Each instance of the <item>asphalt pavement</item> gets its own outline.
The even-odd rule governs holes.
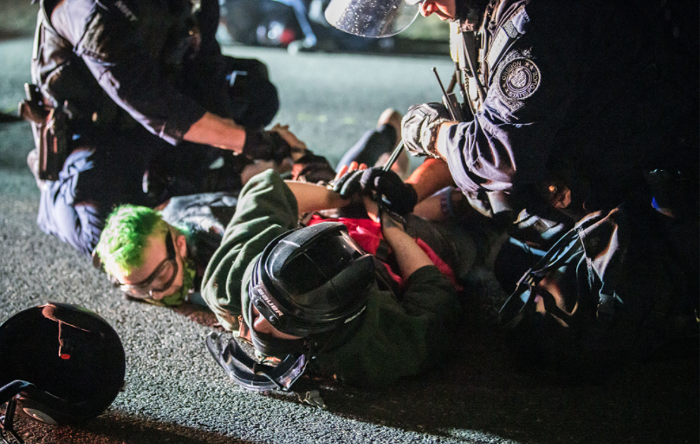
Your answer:
[[[85,258],[53,237],[45,235],[36,226],[39,193],[25,162],[32,145],[31,132],[27,123],[0,123],[0,323],[18,311],[50,301],[76,303],[99,313],[116,329],[124,345],[127,362],[126,387],[102,416],[79,426],[51,427],[19,415],[16,427],[27,443],[500,443],[698,443],[699,437],[698,357],[641,364],[621,369],[600,385],[566,383],[514,365],[489,328],[468,310],[458,344],[441,369],[378,391],[367,391],[316,380],[328,408],[324,410],[306,405],[289,396],[255,394],[239,388],[217,367],[204,346],[204,337],[212,330],[208,313],[166,309],[126,301]],[[365,129],[373,127],[379,114],[389,106],[404,112],[410,104],[440,100],[440,89],[430,68],[436,67],[445,80],[453,66],[445,56],[406,56],[303,53],[293,56],[279,49],[227,47],[226,51],[241,57],[257,57],[266,62],[281,94],[281,108],[276,121],[285,124],[312,148],[335,164]],[[23,96],[23,83],[29,81],[30,37],[0,41],[0,110],[12,112]],[[499,293],[487,269],[475,271],[472,291],[478,295]]]

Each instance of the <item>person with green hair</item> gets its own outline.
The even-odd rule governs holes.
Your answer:
[[[110,278],[128,298],[146,301],[156,305],[173,306],[183,302],[199,287],[196,285],[201,278],[204,268],[208,262],[210,255],[222,240],[219,233],[194,229],[191,225],[174,226],[164,220],[160,212],[147,207],[133,205],[118,206],[110,215],[96,248],[96,254]],[[197,270],[200,269],[200,279],[197,278]]]
[[[111,279],[122,291],[128,299],[139,300],[162,306],[176,306],[187,300],[198,304],[206,305],[199,295],[200,284],[206,268],[212,256],[221,243],[224,232],[236,209],[238,192],[216,192],[173,197],[161,212],[147,207],[127,204],[119,206],[109,215],[96,247],[94,256]],[[365,133],[360,141],[349,151],[364,163],[363,153],[370,152],[369,163],[373,164],[380,160],[374,158],[384,154],[390,154],[398,142],[400,115],[392,109],[388,109],[380,116],[376,128]],[[293,181],[316,183],[327,183],[335,176],[335,172],[325,158],[313,154],[286,126],[277,125],[271,130],[277,133],[294,149],[305,154],[294,162],[291,173]],[[408,169],[408,165],[397,162],[397,170]]]
[[[121,289],[127,299],[143,301],[162,306],[176,306],[187,300],[200,305],[205,305],[198,293],[200,282],[210,258],[219,246],[226,226],[234,214],[237,202],[237,191],[221,191],[171,197],[161,212],[149,207],[126,204],[116,207],[108,217],[94,252],[95,263],[100,265],[109,276],[111,281]],[[315,166],[316,175],[332,177],[335,173],[324,158],[314,155],[285,126],[277,125],[272,129],[305,155],[299,158],[295,166],[304,167],[309,162]]]

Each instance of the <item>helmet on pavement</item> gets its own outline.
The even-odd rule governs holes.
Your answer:
[[[18,312],[0,326],[0,403],[8,403],[8,412],[3,419],[3,429],[11,431],[12,415],[17,405],[27,414],[35,419],[50,424],[71,423],[96,417],[109,407],[123,386],[125,371],[125,356],[123,347],[117,334],[105,320],[95,313],[76,305],[60,303],[50,303]]]

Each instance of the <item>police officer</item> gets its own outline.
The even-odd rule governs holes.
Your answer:
[[[403,139],[411,153],[431,157],[408,181],[410,187],[392,181],[382,190],[389,199],[395,197],[404,206],[419,201],[453,181],[477,209],[490,216],[501,212],[519,215],[541,214],[537,230],[548,239],[544,246],[557,236],[546,232],[571,223],[587,213],[628,202],[648,206],[651,200],[641,173],[656,168],[697,170],[698,87],[697,79],[697,43],[693,29],[677,24],[684,16],[659,2],[562,2],[543,0],[460,0],[388,1],[385,6],[372,6],[361,0],[332,0],[327,13],[330,23],[348,32],[375,37],[401,32],[416,15],[415,3],[424,17],[433,14],[451,23],[451,53],[457,67],[454,82],[465,103],[455,107],[455,116],[441,102],[412,106],[403,119]]]
[[[89,255],[97,242],[104,219],[115,205],[125,203],[152,206],[160,204],[173,195],[240,188],[242,172],[253,157],[279,163],[289,155],[289,146],[260,130],[271,121],[279,106],[277,92],[268,78],[266,65],[255,59],[238,59],[223,56],[215,37],[220,8],[215,0],[192,1],[188,0],[149,1],[113,0],[105,2],[90,0],[47,0],[41,2],[32,65],[33,93],[41,108],[34,115],[35,141],[39,149],[48,146],[41,155],[31,154],[28,160],[33,170],[40,172],[41,200],[38,223],[42,230],[57,237]],[[58,160],[46,155],[47,151],[58,155]],[[54,171],[45,170],[53,160]]]
[[[672,2],[517,0],[457,0],[389,1],[376,8],[361,0],[333,0],[331,22],[345,30],[377,36],[400,31],[415,15],[399,13],[418,3],[420,13],[451,21],[451,53],[456,65],[454,80],[466,105],[427,103],[411,107],[403,120],[402,137],[411,153],[430,157],[415,176],[402,183],[381,170],[364,173],[359,182],[365,189],[374,187],[405,210],[452,179],[476,210],[491,217],[502,215],[515,222],[495,268],[505,289],[511,291],[519,277],[523,287],[531,284],[528,302],[541,305],[524,315],[535,327],[527,333],[518,332],[527,354],[562,361],[557,349],[567,346],[567,334],[578,347],[594,345],[599,352],[606,336],[619,339],[607,326],[624,326],[643,343],[652,306],[656,314],[673,312],[659,302],[662,291],[648,293],[640,288],[672,288],[684,279],[650,274],[643,269],[681,269],[689,279],[687,288],[673,292],[672,301],[685,314],[697,309],[697,255],[698,82],[697,9]],[[536,255],[543,255],[554,272],[541,281],[550,283],[559,279],[563,299],[586,296],[575,305],[587,319],[577,321],[577,328],[555,333],[545,330],[548,324],[545,291],[534,288],[533,282],[545,276],[541,271],[523,272],[532,266]],[[674,220],[651,210],[663,194],[645,179],[661,171],[685,174],[696,185],[690,187]],[[554,276],[567,258],[565,240],[585,238],[585,252],[607,258],[600,267],[584,260],[578,271],[597,270],[601,277]],[[625,217],[619,236],[607,230],[596,240],[579,225],[589,217]],[[594,291],[580,291],[576,285],[586,280],[615,291],[614,316],[606,317],[604,297]],[[624,266],[639,261],[638,270],[616,271],[612,256],[625,257]],[[671,258],[666,266],[658,265],[662,255],[653,252],[654,245],[664,245]],[[625,355],[627,344],[607,348],[607,357]],[[585,357],[572,348],[575,358],[589,364],[603,355]],[[573,306],[560,300],[549,307]],[[579,224],[564,237],[567,229],[580,220]],[[663,326],[673,332],[673,321]]]

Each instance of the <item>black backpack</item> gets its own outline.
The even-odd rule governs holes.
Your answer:
[[[697,278],[691,267],[682,267],[672,244],[663,234],[671,220],[650,209],[633,212],[622,206],[608,212],[598,212],[588,215],[551,247],[538,263],[524,274],[513,293],[499,312],[499,322],[507,333],[508,342],[519,357],[542,366],[562,371],[568,375],[599,380],[617,364],[632,359],[648,359],[682,343],[697,353],[698,329],[697,315],[698,295],[691,279]]]

